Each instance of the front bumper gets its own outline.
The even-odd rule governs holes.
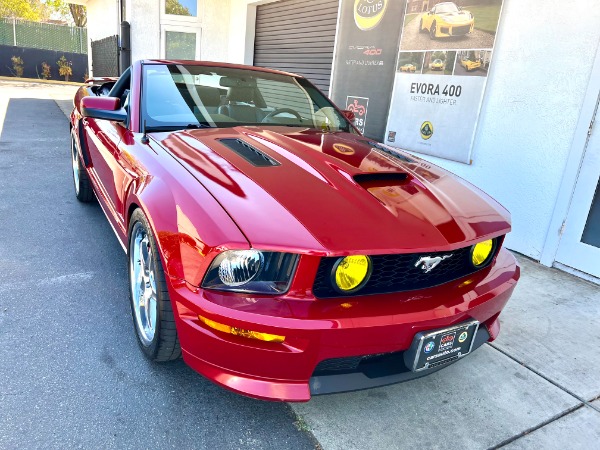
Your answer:
[[[260,399],[291,401],[308,401],[312,395],[374,387],[419,377],[437,371],[439,367],[414,374],[402,363],[402,352],[409,348],[415,335],[420,332],[451,326],[472,319],[478,320],[481,324],[473,349],[496,337],[499,331],[498,316],[510,297],[520,275],[515,259],[507,250],[501,250],[494,263],[479,273],[433,288],[392,294],[334,299],[315,299],[309,289],[300,289],[303,280],[294,280],[289,293],[279,297],[253,297],[239,294],[190,289],[184,284],[169,283],[169,291],[176,310],[177,327],[184,359],[188,365],[213,381],[236,392]],[[198,315],[235,327],[286,336],[284,343],[265,342],[228,334],[209,328],[198,320]],[[341,366],[342,370],[333,370],[327,361],[346,358],[358,360],[356,367]]]
[[[463,36],[473,32],[474,28],[474,20],[466,23],[458,24],[443,23],[439,24],[436,30],[436,37],[444,37]]]

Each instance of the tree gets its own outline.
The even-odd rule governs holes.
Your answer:
[[[43,7],[39,1],[33,0],[0,0],[0,17],[16,18],[34,21],[39,21],[42,16]]]
[[[82,5],[69,4],[69,9],[72,17],[76,26],[81,27],[85,27],[87,24],[87,16],[86,7]]]
[[[59,13],[65,18],[71,17],[75,25],[79,27],[85,27],[87,24],[87,14],[85,6],[68,3],[68,0],[45,0],[45,6],[55,12]]]
[[[190,16],[192,15],[188,8],[184,6],[177,0],[166,0],[165,10],[167,14]]]

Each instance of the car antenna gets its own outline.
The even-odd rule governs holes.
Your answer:
[[[143,131],[142,129],[143,134],[140,141],[143,144],[147,144],[149,143],[149,139],[146,133],[146,119],[144,119],[143,124]]]

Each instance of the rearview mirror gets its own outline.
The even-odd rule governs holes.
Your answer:
[[[355,114],[353,111],[347,110],[341,110],[342,114],[351,122],[353,123],[355,119]]]
[[[82,99],[80,105],[81,115],[88,118],[109,120],[112,121],[125,122],[127,118],[127,113],[121,109],[120,99],[116,97],[95,97],[89,96]]]

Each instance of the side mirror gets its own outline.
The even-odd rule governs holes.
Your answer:
[[[353,123],[355,119],[355,114],[353,111],[347,110],[341,110],[342,113],[346,119]]]
[[[81,116],[90,118],[108,120],[112,121],[125,122],[127,118],[127,113],[121,109],[120,99],[115,97],[95,97],[90,96],[82,98],[80,105]]]

